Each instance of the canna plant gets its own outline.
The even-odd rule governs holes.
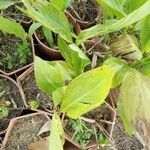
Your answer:
[[[55,108],[55,112],[52,121],[50,140],[50,148],[53,150],[57,149],[62,150],[64,142],[64,133],[60,119],[60,114],[64,113],[71,118],[75,119],[101,105],[107,96],[111,88],[120,88],[120,94],[117,107],[126,129],[129,134],[135,134],[141,141],[146,148],[150,149],[150,145],[149,128],[150,124],[149,111],[149,86],[150,74],[149,67],[150,63],[149,52],[150,48],[149,37],[149,31],[147,31],[149,25],[150,5],[150,0],[143,0],[139,3],[134,3],[129,0],[119,1],[112,1],[96,0],[108,13],[107,19],[112,18],[118,18],[113,21],[108,23],[105,19],[103,24],[98,24],[88,29],[82,31],[77,37],[75,36],[69,23],[64,14],[64,10],[68,6],[70,1],[64,0],[59,6],[57,1],[26,0],[22,0],[26,8],[24,12],[48,29],[58,34],[59,35],[58,44],[60,50],[66,61],[47,62],[37,57],[36,56],[34,64],[35,74],[37,83],[40,89],[48,94],[52,95]],[[99,67],[86,72],[84,68],[91,62],[89,60],[80,47],[88,39],[97,36],[102,36],[112,32],[115,32],[122,29],[126,29],[124,33],[120,35],[117,41],[110,45],[110,48],[116,57],[111,56]],[[133,28],[133,33],[140,31],[140,41],[137,40],[135,36],[130,35],[128,28]],[[73,38],[75,38],[75,43],[73,43]],[[35,29],[36,25],[32,28]]]
[[[60,121],[59,116],[61,113],[65,113],[68,117],[75,119],[79,118],[82,115],[101,105],[104,101],[108,94],[111,87],[111,85],[112,79],[116,69],[115,70],[110,67],[106,65],[97,68],[78,75],[77,76],[78,72],[75,73],[77,74],[72,74],[77,77],[73,77],[68,71],[69,69],[71,73],[74,72],[68,62],[63,61],[59,62],[48,62],[36,57],[34,63],[35,75],[37,83],[40,89],[48,94],[52,95],[53,100],[55,108],[55,113],[52,120],[52,125],[54,122],[55,129],[57,126],[57,130],[53,130],[53,127],[51,127],[50,144],[50,149],[54,150],[58,146],[58,141],[61,141],[62,145],[64,142],[62,136],[64,137],[64,134],[62,135],[63,132],[58,131],[59,129],[62,131],[62,125]],[[69,80],[69,84],[65,84],[66,79]],[[59,150],[63,149],[62,146]],[[59,135],[55,136],[55,135],[59,133]],[[55,141],[54,143],[54,138],[56,142],[57,140],[57,144]],[[44,68],[43,70],[43,66],[45,66]]]

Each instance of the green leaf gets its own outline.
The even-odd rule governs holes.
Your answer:
[[[101,133],[98,138],[97,140],[97,144],[101,146],[102,147],[107,147],[105,146],[109,145],[109,140],[105,135]]]
[[[63,146],[65,141],[63,127],[61,121],[59,117],[55,112],[52,119],[51,127],[51,131],[49,139],[49,149],[52,150],[63,150]]]
[[[149,132],[150,120],[150,116],[147,114],[150,114],[150,108],[149,110],[150,102],[150,78],[142,74],[134,69],[131,70],[131,71],[127,73],[123,81],[121,88],[119,104],[119,112],[123,121],[125,125],[125,127],[128,133],[133,134],[134,134],[136,130],[137,132],[141,131],[141,127],[143,132],[147,134],[146,137],[148,136]]]
[[[119,17],[119,18],[123,18],[122,17],[126,16],[126,15],[123,9],[124,4],[126,0],[120,0],[122,1],[118,0],[97,0],[97,1],[106,11],[108,13],[112,15],[115,15]]]
[[[21,10],[23,11],[30,17],[32,18],[43,25],[43,26],[52,31],[56,33],[57,33],[68,42],[72,42],[73,33],[71,31],[71,27],[66,17],[65,16],[64,12],[61,11],[56,8],[55,7],[53,4],[47,1],[38,0],[32,1],[34,0],[22,0],[26,8],[26,10]]]
[[[89,59],[81,49],[74,44],[70,44],[68,45],[63,39],[59,38],[58,43],[59,48],[63,56],[68,63],[69,64],[78,72],[76,73],[81,73],[81,72],[84,68],[86,66],[89,64],[90,64],[90,60]]]
[[[1,16],[0,17],[0,30],[2,30],[4,32],[11,34],[13,34],[18,37],[22,39],[23,40],[27,39],[26,38],[26,34],[22,26],[18,23],[12,21]]]
[[[51,0],[51,4],[52,2],[54,6],[55,5],[56,8],[62,11],[63,11],[67,8],[71,1],[72,0],[60,0],[62,1],[55,0]]]
[[[139,71],[145,75],[149,76],[150,78],[150,58],[148,57],[149,58],[145,58],[139,61],[134,64],[133,63],[133,67],[137,69]]]
[[[57,90],[53,92],[52,95],[53,100],[55,107],[59,105],[62,101],[62,96],[63,98],[65,88],[63,87],[57,89],[55,89]]]
[[[82,115],[95,108],[101,105],[104,101],[108,94],[111,87],[113,75],[114,75],[114,72],[110,67],[106,66],[102,66],[104,67],[100,67],[87,72],[80,75],[71,82],[67,87],[65,91],[64,96],[62,99],[61,111],[65,113],[70,117],[76,119]]]
[[[146,3],[139,8],[137,9],[133,12],[125,17],[121,19],[115,23],[114,23],[107,25],[103,24],[105,25],[99,24],[94,26],[88,29],[84,30],[78,35],[77,40],[77,44],[80,44],[86,41],[86,40],[95,36],[98,36],[113,32],[114,32],[121,29],[129,26],[133,24],[150,14],[150,0],[148,0]]]
[[[65,80],[71,80],[77,76],[78,75],[72,66],[70,66],[67,62],[63,61],[53,61],[49,63],[56,68],[58,69],[56,70],[59,70],[62,75],[63,76]]]
[[[140,34],[141,41],[142,51],[147,52],[149,52],[150,50],[150,29],[149,31],[150,23],[150,15],[148,15],[148,16],[144,18],[142,23],[141,36]]]
[[[121,118],[125,127],[126,132],[130,135],[132,135],[134,132],[134,128],[132,124],[131,125],[127,117],[125,111],[124,113],[124,108],[122,104],[122,102],[119,98],[118,100],[117,109],[119,113],[119,115]]]
[[[125,60],[115,57],[111,57],[105,61],[104,64],[111,66],[111,67],[120,66],[120,67],[116,73],[115,74],[113,78],[112,84],[112,88],[116,88],[117,87],[121,84],[123,79],[125,75],[128,71],[130,68]]]
[[[132,13],[132,12],[142,6],[144,3],[148,1],[149,0],[139,0],[141,1],[137,0],[126,0],[125,7],[124,5],[125,9],[125,12],[128,14]]]
[[[57,62],[55,65],[55,66],[62,74],[62,75],[66,81],[72,80],[73,79],[72,76],[68,71],[68,69],[71,69],[69,68],[64,68],[64,66],[60,63]]]
[[[0,10],[3,10],[7,8],[12,5],[13,5],[18,2],[18,1],[13,0],[15,1],[9,0],[0,0]]]
[[[42,30],[46,39],[47,43],[48,41],[49,47],[52,47],[53,49],[54,45],[54,42],[52,32],[51,30],[44,27],[43,26]]]
[[[29,36],[32,37],[32,36],[37,29],[42,26],[40,23],[34,23],[30,26],[29,31]]]
[[[35,58],[34,65],[35,76],[37,84],[39,88],[40,89],[44,92],[48,94],[51,94],[51,92],[55,91],[57,88],[65,86],[64,85],[64,79],[61,73],[54,67],[47,62],[36,56]]]

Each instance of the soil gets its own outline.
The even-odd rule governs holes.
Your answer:
[[[1,32],[0,39],[0,68],[4,71],[8,72],[16,70],[26,65],[26,64],[30,64],[33,61],[32,56],[32,51],[31,47],[29,43],[28,48],[20,50],[23,51],[26,53],[22,53],[21,57],[19,57],[19,55],[21,52],[20,53],[18,49],[22,44],[23,46],[23,41],[19,38],[15,37],[17,36],[6,34],[7,35],[3,35]],[[23,59],[23,57],[27,57],[26,58],[25,62],[21,62],[21,59]],[[24,51],[27,51],[28,49],[28,53]]]
[[[18,107],[17,108],[23,107],[23,102],[21,101],[22,97],[21,97],[19,89],[17,88],[15,84],[14,84],[10,81],[7,79],[1,78],[0,76],[0,86],[1,84],[0,89],[0,91],[5,91],[3,98],[2,96],[3,100],[3,101],[7,102],[7,101],[11,102],[11,103],[10,107],[14,108]]]
[[[13,128],[10,133],[6,146],[4,150],[28,150],[28,146],[32,143],[41,139],[41,138],[38,134],[43,125],[48,121],[45,116],[44,118],[43,115],[35,115],[37,116],[32,116],[21,119],[18,119],[13,127]]]
[[[7,79],[1,78],[0,76],[0,92],[6,91],[3,93],[5,94],[0,97],[0,106],[4,106],[8,108],[8,113],[9,113],[7,117],[1,118],[0,119],[0,133],[2,133],[7,127],[10,120],[11,119],[18,116],[21,112],[24,105],[23,104],[22,98],[20,94],[19,90],[16,86],[16,85],[12,83],[12,82]]]
[[[98,17],[98,13],[97,8],[95,2],[96,4],[95,0],[94,2],[91,0],[82,0],[78,1],[78,2],[74,0],[74,1],[70,7],[69,6],[68,11],[77,19],[83,21],[93,22]]]
[[[142,144],[139,142],[137,138],[133,136],[129,136],[125,131],[123,124],[120,118],[118,117],[120,116],[117,116],[116,125],[115,123],[114,129],[113,136],[115,148],[118,150],[142,150],[143,148]]]
[[[53,108],[52,98],[44,93],[40,90],[39,90],[35,80],[34,74],[33,72],[31,73],[21,82],[26,98],[28,104],[31,104],[29,103],[33,100],[37,100],[39,103],[39,108],[37,109],[45,109],[50,111],[54,109]]]
[[[7,18],[14,21],[20,22],[24,21],[25,22],[30,22],[31,20],[32,19],[28,17],[15,6],[13,6],[15,5],[11,6],[6,9],[2,12],[2,15]],[[17,6],[21,7],[19,8],[24,8],[24,5],[21,3],[17,4]]]

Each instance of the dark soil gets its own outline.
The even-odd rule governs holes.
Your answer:
[[[21,83],[26,97],[27,102],[29,105],[32,100],[37,100],[39,103],[39,108],[37,109],[45,109],[51,111],[49,110],[53,110],[53,107],[52,98],[44,93],[40,90],[38,88],[36,84],[35,77],[34,78],[34,73],[30,73]]]
[[[38,134],[43,125],[48,121],[46,117],[43,117],[43,115],[39,115],[35,116],[32,116],[25,118],[17,120],[17,121],[13,127],[13,128],[10,133],[8,140],[8,141],[4,150],[28,150],[28,146],[32,143],[41,139],[41,138]]]
[[[2,12],[2,15],[7,18],[14,21],[20,22],[24,21],[25,22],[30,22],[31,20],[32,19],[27,16],[22,12],[15,6],[13,6],[15,5],[11,6],[6,9]],[[20,7],[20,8],[24,8],[24,5],[20,3],[16,5]]]
[[[19,90],[16,86],[16,85],[12,83],[12,82],[7,79],[1,78],[0,76],[0,92],[3,92],[4,90],[4,94],[0,97],[0,106],[3,106],[7,108],[8,110],[8,116],[6,117],[2,117],[1,115],[0,120],[0,132],[3,132],[7,127],[10,119],[11,119],[17,116],[21,113],[23,107],[23,103],[22,98],[20,94]]]
[[[71,14],[77,19],[82,21],[86,21],[91,22],[96,21],[94,20],[98,17],[98,13],[97,9],[95,0],[94,2],[91,0],[80,0],[79,2],[75,1],[72,4],[68,9]]]
[[[11,103],[10,107],[15,108],[23,107],[22,97],[21,97],[19,89],[17,88],[15,84],[14,84],[10,81],[7,79],[1,78],[0,76],[0,86],[1,84],[0,89],[0,91],[5,91],[4,95],[1,97],[1,102],[5,102],[6,103],[7,101],[11,102]]]
[[[114,129],[113,136],[113,138],[115,143],[114,144],[116,149],[119,150],[142,150],[143,148],[142,144],[140,143],[136,137],[132,136],[130,136],[126,133],[123,125],[120,118],[118,116],[116,122]]]
[[[32,50],[30,44],[25,42],[24,40],[24,42],[19,38],[18,38],[13,35],[3,35],[1,32],[0,39],[0,68],[4,71],[13,71],[18,69],[32,62]]]

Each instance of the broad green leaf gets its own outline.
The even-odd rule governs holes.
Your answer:
[[[139,8],[137,9],[133,12],[125,17],[121,19],[115,23],[110,24],[112,25],[107,25],[103,24],[105,25],[99,24],[94,26],[88,29],[84,30],[78,35],[77,40],[77,44],[80,44],[86,41],[86,40],[95,36],[98,36],[113,32],[114,32],[121,29],[129,26],[137,22],[145,17],[150,14],[150,0],[148,0],[146,3]]]
[[[134,64],[133,63],[133,67],[137,69],[139,71],[145,75],[150,77],[150,58],[148,57],[149,58],[145,58],[139,61]]]
[[[57,90],[53,92],[52,95],[53,100],[54,104],[55,107],[59,105],[62,101],[62,98],[64,94],[65,87],[60,87],[62,88],[55,89]]]
[[[45,27],[51,30],[56,33],[57,33],[68,42],[72,42],[73,33],[71,31],[71,27],[66,17],[65,16],[64,12],[61,11],[56,8],[55,7],[53,4],[45,0],[46,1],[38,0],[34,0],[36,1],[30,0],[22,0],[26,8],[26,10],[21,10],[23,11],[29,16],[35,20],[40,23]]]
[[[125,125],[125,127],[128,133],[133,134],[135,134],[135,132],[139,132],[144,133],[142,132],[141,131],[141,127],[146,135],[144,136],[148,136],[150,133],[149,126],[150,128],[150,116],[147,114],[150,114],[150,78],[142,74],[134,69],[131,70],[131,71],[127,73],[124,79],[122,84],[121,89],[120,97],[118,106],[119,108],[119,112],[123,121]]]
[[[111,57],[105,61],[104,64],[111,66],[111,67],[120,66],[120,67],[116,73],[115,74],[113,78],[112,84],[112,88],[118,87],[122,82],[123,79],[125,75],[128,71],[130,68],[125,60],[115,57]]]
[[[123,9],[124,4],[126,0],[97,0],[97,1],[106,11],[108,13],[112,15],[115,15],[119,17],[120,18],[121,18],[125,16],[126,16],[126,15]]]
[[[66,87],[65,91],[64,96],[62,99],[61,111],[65,113],[71,118],[77,119],[78,118],[82,115],[101,105],[104,101],[108,94],[111,87],[113,75],[114,75],[114,71],[109,67],[107,66],[104,66],[97,68],[82,74],[78,76],[78,77],[71,81],[71,83]]]
[[[71,80],[77,76],[78,75],[72,66],[71,66],[65,61],[52,61],[48,63],[50,64],[56,68],[58,70],[59,70],[62,75],[66,81]]]
[[[74,44],[70,44],[68,45],[63,39],[59,38],[58,45],[61,52],[63,56],[68,63],[69,64],[78,72],[76,73],[81,73],[81,72],[84,68],[86,66],[89,64],[90,64],[90,60],[89,59],[81,49]]]
[[[50,94],[58,88],[61,87],[65,86],[64,85],[64,79],[61,73],[54,67],[47,62],[36,56],[35,58],[34,65],[35,76],[37,84],[39,88],[40,89],[44,92],[48,94]]]
[[[67,81],[72,80],[72,76],[71,75],[68,71],[68,70],[63,67],[60,63],[56,63],[55,65],[55,69],[56,67],[58,71],[59,70],[62,74],[62,75],[66,81],[69,80]]]
[[[147,52],[149,52],[150,50],[150,29],[149,31],[150,23],[150,15],[149,15],[143,19],[141,31],[141,38],[140,36],[141,40],[142,51]]]
[[[125,111],[124,113],[124,108],[122,104],[122,102],[118,97],[117,111],[118,109],[119,115],[121,118],[125,127],[125,129],[129,135],[132,135],[134,132],[134,128],[132,124],[131,125],[127,117]]]
[[[126,0],[125,7],[125,12],[128,14],[132,13],[133,11],[137,9],[144,4],[144,3],[148,1],[149,0]]]
[[[0,30],[2,30],[4,32],[11,34],[13,34],[18,37],[22,39],[23,40],[27,39],[26,38],[26,34],[22,26],[18,23],[12,21],[1,16],[0,17]]]
[[[56,8],[62,11],[63,11],[67,8],[71,1],[72,0],[59,0],[61,1],[57,0],[51,0],[51,4],[52,2],[54,6],[55,5]]]
[[[17,0],[12,1],[14,0],[0,0],[0,10],[3,10],[7,8],[12,5],[13,5],[18,2],[18,0],[16,1]]]
[[[51,127],[51,131],[49,139],[49,150],[63,150],[63,146],[65,141],[63,127],[61,121],[59,117],[55,112],[52,119]]]
[[[53,49],[54,44],[52,32],[51,30],[44,27],[43,26],[42,30],[46,39],[47,43],[48,41],[49,47],[52,47]]]
[[[29,31],[29,36],[32,37],[32,36],[37,29],[42,26],[40,23],[34,23],[30,26]]]

